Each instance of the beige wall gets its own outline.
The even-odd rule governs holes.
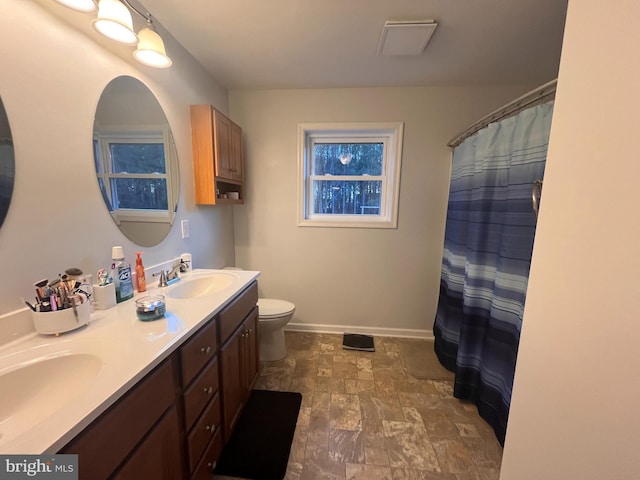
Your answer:
[[[237,265],[262,271],[260,286],[262,296],[287,299],[295,303],[297,308],[293,323],[298,327],[335,331],[347,330],[408,335],[431,335],[438,293],[450,170],[450,149],[445,144],[453,136],[474,121],[531,88],[527,87],[497,88],[394,88],[260,91],[230,91],[230,115],[244,128],[247,184],[247,204],[234,208]],[[398,228],[392,230],[297,227],[297,124],[307,122],[355,122],[360,121],[404,121],[404,136]]]
[[[228,105],[227,93],[174,41],[163,34],[175,66],[167,70],[158,70],[140,66],[130,59],[132,50],[98,38],[89,27],[91,17],[65,8],[50,0],[3,0],[0,18],[0,91],[9,119],[15,144],[16,178],[13,197],[7,218],[0,231],[0,264],[2,268],[0,295],[0,315],[23,307],[20,297],[33,298],[33,282],[44,277],[53,278],[69,266],[78,266],[91,273],[110,262],[111,246],[121,244],[132,262],[138,248],[118,230],[104,206],[94,172],[91,143],[94,112],[103,88],[115,76],[125,74],[137,77],[155,93],[168,118],[176,141],[181,172],[181,191],[175,228],[159,246],[144,249],[145,264],[151,265],[173,258],[186,251],[192,252],[195,267],[221,267],[234,261],[232,210],[225,208],[206,208],[194,206],[189,111],[189,103],[210,102],[226,112]],[[183,219],[190,220],[191,238],[182,240],[178,223]],[[87,31],[78,31],[77,24]]]
[[[640,410],[637,403],[640,396],[640,285],[639,281],[640,211],[638,197],[640,161],[632,144],[638,136],[640,101],[640,31],[636,22],[640,15],[640,3],[636,0],[621,0],[614,6],[601,2],[570,1],[569,6],[547,165],[527,297],[501,475],[501,480],[628,480],[640,478]]]

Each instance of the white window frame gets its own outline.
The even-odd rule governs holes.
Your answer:
[[[366,123],[306,123],[298,125],[298,226],[313,227],[384,228],[397,228],[399,193],[403,138],[403,122],[368,122]],[[315,143],[364,143],[383,142],[383,170],[381,176],[333,176],[337,180],[357,181],[368,180],[378,180],[382,182],[382,187],[380,211],[378,215],[317,214],[312,212],[313,202],[313,181],[321,178],[326,180],[327,176],[316,176],[312,174],[313,158],[313,147]]]
[[[117,225],[123,222],[167,223],[172,225],[175,218],[175,209],[171,206],[176,204],[172,186],[176,172],[173,172],[171,167],[174,163],[170,157],[174,150],[171,146],[173,141],[169,128],[163,125],[124,126],[120,125],[116,127],[103,126],[93,134],[97,144],[103,171],[97,175],[102,180],[113,209],[109,212]],[[129,176],[140,178],[165,178],[167,185],[168,210],[114,208],[111,196],[110,178],[125,178]],[[165,156],[165,173],[145,174],[111,174],[111,166],[110,143],[151,143],[156,144],[160,142],[164,144]]]

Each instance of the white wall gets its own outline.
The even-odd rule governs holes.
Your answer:
[[[221,267],[234,261],[232,210],[225,208],[196,207],[194,203],[189,103],[211,103],[226,112],[228,105],[227,91],[217,84],[191,56],[164,33],[167,49],[174,62],[171,69],[159,70],[137,65],[131,58],[132,48],[116,46],[113,42],[98,39],[89,26],[91,17],[68,9],[50,0],[3,0],[0,18],[0,92],[9,118],[15,146],[16,182],[10,209],[0,232],[0,264],[3,270],[0,285],[0,314],[24,307],[19,297],[33,298],[33,282],[44,277],[53,278],[68,267],[77,266],[90,273],[110,263],[111,246],[122,244],[131,262],[139,249],[120,232],[111,219],[103,202],[94,172],[91,141],[94,113],[103,88],[114,77],[123,74],[137,77],[155,93],[167,116],[176,141],[181,173],[181,189],[176,226],[159,246],[144,249],[145,264],[151,265],[173,258],[185,251],[192,251],[195,267]],[[183,219],[190,220],[191,238],[181,239],[179,222]],[[71,24],[84,26],[86,31],[80,31]]]
[[[640,407],[640,293],[638,249],[640,245],[640,205],[638,197],[640,159],[632,143],[638,138],[640,102],[640,31],[636,21],[640,16],[640,1],[620,0],[614,4],[594,1],[569,1],[569,5],[540,214],[533,256],[501,476],[501,480],[628,480],[640,478]]]
[[[247,188],[247,204],[234,208],[237,265],[262,271],[260,286],[262,296],[287,299],[295,303],[297,308],[293,323],[298,327],[340,331],[347,330],[408,335],[431,335],[438,295],[450,170],[450,148],[445,145],[450,138],[476,120],[534,86],[506,88],[401,88],[247,91],[230,91],[230,115],[244,128]],[[404,141],[400,193],[399,225],[396,230],[297,227],[297,124],[307,122],[351,122],[356,121],[404,121]]]

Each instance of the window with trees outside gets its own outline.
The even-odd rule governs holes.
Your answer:
[[[171,141],[167,128],[158,130],[141,131],[99,132],[94,137],[94,157],[98,174],[98,180],[104,199],[117,223],[123,221],[172,222],[174,213],[168,206],[176,204],[171,197],[172,191],[170,187],[171,177],[171,162],[166,157],[172,150],[164,147]]]
[[[400,174],[403,127],[402,123],[339,123],[335,124],[299,124],[299,198],[298,202],[299,214],[298,225],[303,226],[385,228],[396,228]]]

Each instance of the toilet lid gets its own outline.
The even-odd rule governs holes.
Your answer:
[[[287,301],[275,299],[268,299],[260,298],[258,301],[259,317],[262,318],[276,317],[291,313],[295,310],[295,305],[292,303]]]

